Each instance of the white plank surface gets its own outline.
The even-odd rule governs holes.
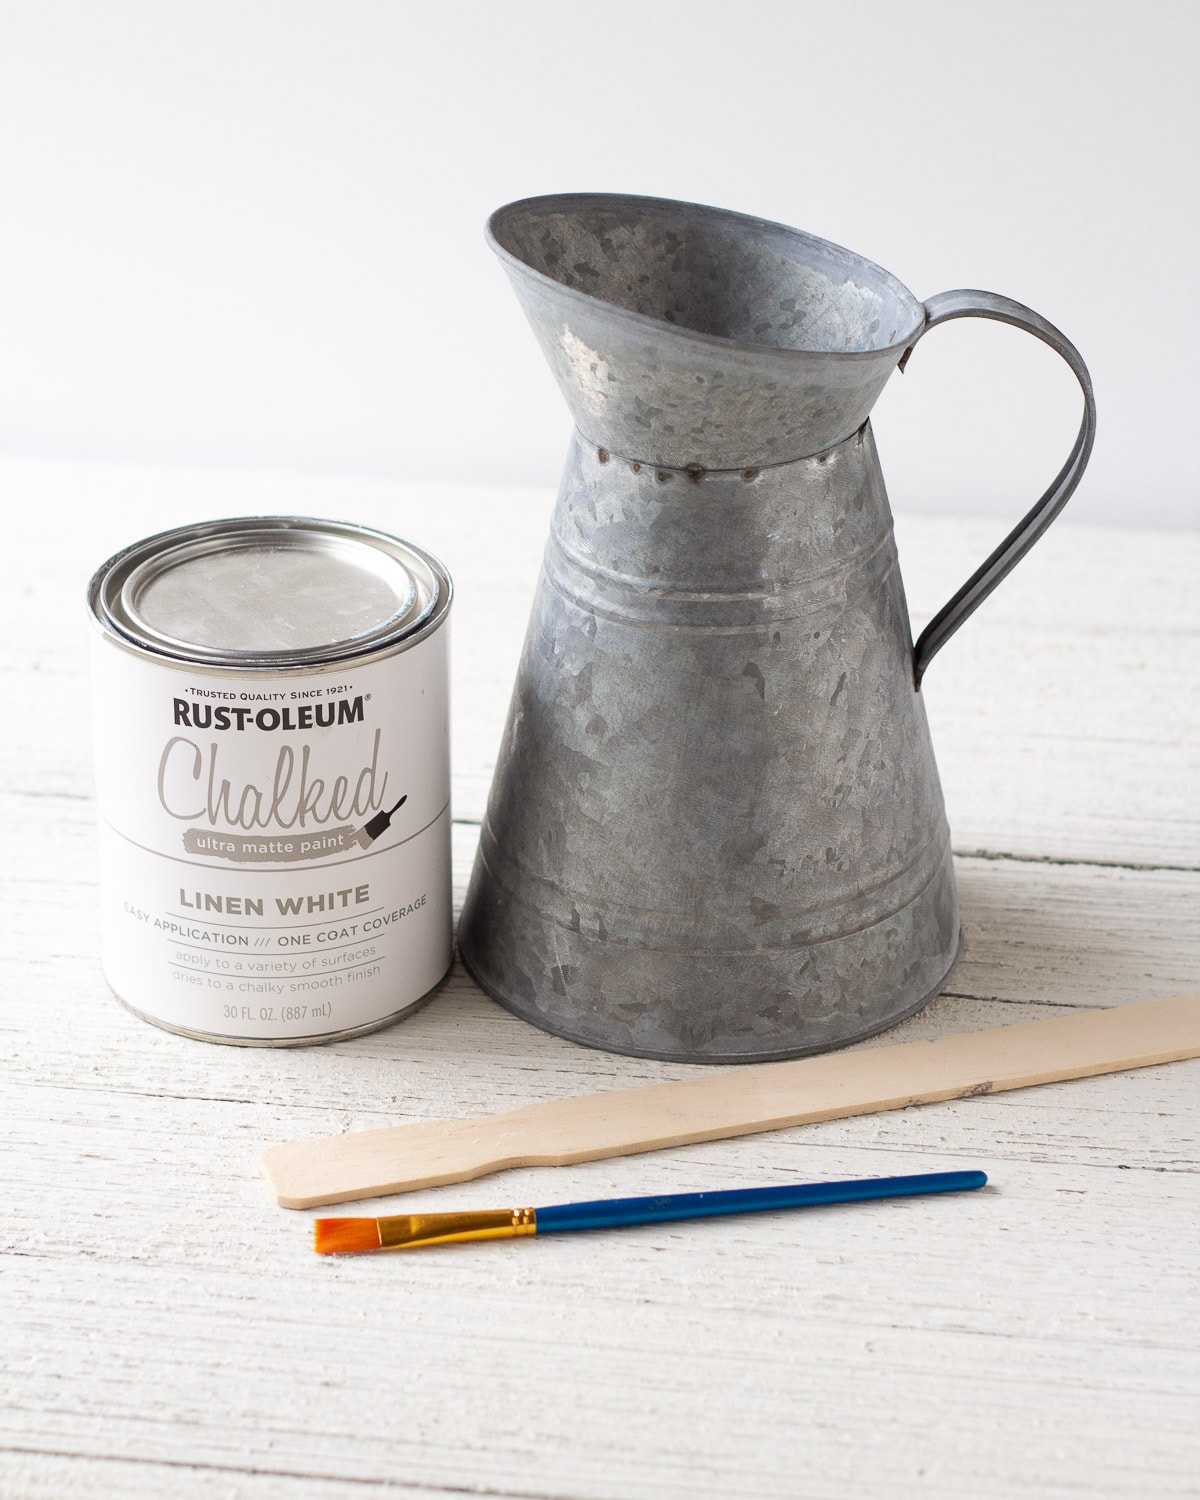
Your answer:
[[[126,540],[191,519],[260,510],[342,515],[410,535],[443,554],[455,576],[456,871],[461,886],[470,861],[551,502],[549,494],[161,472],[0,461],[10,531],[0,765],[5,945],[0,1021],[3,1092],[0,1486],[2,1496],[298,1496],[745,1497],[1179,1496],[1200,1494],[1200,1062],[550,1172],[528,1170],[404,1199],[414,1207],[473,1206],[980,1165],[993,1184],[976,1195],[339,1263],[311,1255],[307,1216],[275,1209],[256,1171],[257,1152],[270,1141],[398,1120],[508,1108],[529,1100],[685,1075],[689,1069],[590,1052],[531,1029],[489,1003],[461,973],[420,1015],[389,1031],[331,1048],[257,1051],[194,1044],[139,1022],[108,998],[98,966],[81,592],[92,567]],[[926,685],[956,846],[968,949],[948,991],[886,1041],[1194,990],[1200,980],[1200,536],[1101,531],[1061,523],[943,652]],[[908,519],[898,528],[915,625],[928,617],[997,539],[1000,525]]]

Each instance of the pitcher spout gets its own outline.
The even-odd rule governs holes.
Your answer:
[[[631,460],[676,469],[732,470],[786,463],[826,451],[862,427],[886,381],[924,326],[925,308],[896,278],[863,257],[799,230],[740,214],[694,204],[624,195],[578,194],[525,199],[499,209],[488,222],[488,240],[501,259],[583,437],[597,447]]]

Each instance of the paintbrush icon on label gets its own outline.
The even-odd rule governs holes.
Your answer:
[[[389,810],[380,812],[370,819],[354,836],[362,848],[367,848],[387,830],[394,815],[407,800],[406,794]]]

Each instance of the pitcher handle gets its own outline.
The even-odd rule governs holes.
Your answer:
[[[1081,425],[1068,459],[1050,487],[989,557],[927,625],[914,646],[914,684],[917,690],[931,658],[1035,543],[1065,505],[1083,474],[1093,445],[1096,421],[1095,404],[1089,371],[1075,347],[1056,327],[1027,307],[1007,297],[985,291],[965,289],[941,293],[925,302],[926,320],[918,339],[938,324],[962,317],[983,317],[1008,323],[1037,337],[1061,355],[1078,380],[1085,400]],[[898,363],[903,370],[915,346],[915,339]]]

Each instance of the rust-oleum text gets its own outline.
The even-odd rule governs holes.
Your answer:
[[[173,700],[175,725],[198,729],[231,730],[243,731],[252,728],[268,732],[279,730],[288,731],[330,727],[336,724],[364,722],[363,695],[303,705],[254,709],[246,707],[195,703],[178,697]]]

